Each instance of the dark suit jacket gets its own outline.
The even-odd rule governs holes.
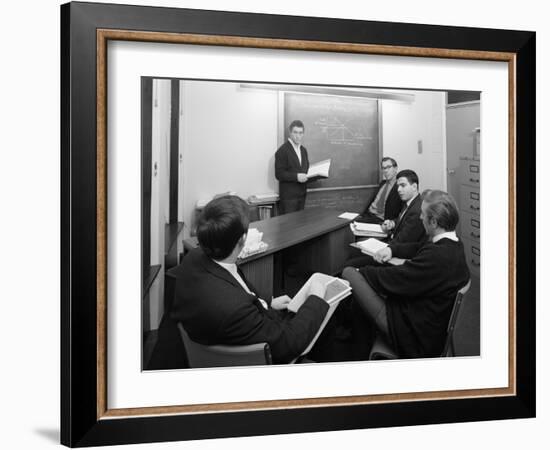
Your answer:
[[[408,208],[401,219],[396,221],[396,225],[391,236],[391,240],[389,245],[393,252],[393,248],[392,244],[395,244],[409,242],[422,242],[426,237],[425,230],[420,217],[422,200],[420,195],[417,195]]]
[[[421,246],[415,256],[400,266],[365,266],[359,270],[371,286],[380,294],[387,296],[386,302],[388,323],[393,341],[400,356],[413,358],[420,357],[439,357],[444,347],[447,327],[457,291],[466,284],[470,276],[466,262],[462,242],[444,238],[435,243],[429,242]]]
[[[397,192],[397,183],[394,184],[388,195],[385,203],[384,212],[384,220],[392,220],[396,219],[400,212],[403,204]],[[369,211],[370,206],[386,182],[384,179],[379,185],[373,197],[369,200],[365,209],[361,216],[360,216],[355,220],[359,222],[366,221],[371,221],[367,218],[372,215]],[[379,222],[382,220],[377,218]]]
[[[176,294],[172,316],[174,320],[181,321],[192,340],[205,345],[225,344],[230,345],[242,345],[263,342],[269,342],[274,363],[286,363],[300,355],[317,332],[328,310],[328,305],[322,298],[310,296],[296,314],[264,308],[256,296],[246,292],[230,273],[206,256],[201,248],[196,248],[186,255],[175,271],[176,281]],[[240,273],[250,290],[255,291]],[[265,299],[269,304],[272,299]]]
[[[276,152],[275,157],[275,175],[279,183],[279,195],[281,199],[287,199],[305,197],[307,188],[307,183],[299,183],[297,180],[297,173],[308,173],[309,165],[307,150],[304,146],[300,146],[301,154],[301,165],[291,143],[287,140]]]

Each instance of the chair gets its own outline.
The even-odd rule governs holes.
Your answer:
[[[468,280],[467,284],[458,291],[455,300],[447,328],[447,335],[441,357],[450,357],[455,356],[454,339],[454,333],[465,294],[468,292],[471,284],[471,280]],[[399,357],[397,353],[381,335],[377,333],[374,343],[369,356],[369,360],[390,359],[396,359]]]
[[[194,342],[189,336],[181,323],[177,324],[186,351],[189,368],[225,367],[232,366],[263,365],[268,365],[272,364],[272,359],[269,345],[267,342],[247,345],[204,345]]]

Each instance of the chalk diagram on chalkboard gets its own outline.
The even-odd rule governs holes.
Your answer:
[[[323,117],[316,121],[314,124],[320,128],[321,132],[325,134],[327,141],[334,145],[347,145],[362,146],[364,140],[372,140],[372,137],[366,135],[360,130],[355,130],[339,120],[338,117]]]
[[[335,190],[378,185],[380,176],[379,165],[379,134],[378,101],[368,98],[298,93],[284,93],[284,108],[285,138],[288,137],[288,126],[292,120],[302,120],[305,128],[303,145],[307,148],[310,164],[331,158],[330,178],[308,183],[308,189],[326,189]]]

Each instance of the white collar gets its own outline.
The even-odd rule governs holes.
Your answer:
[[[235,263],[227,263],[215,260],[216,259],[212,259],[213,261],[227,270],[231,273],[236,273],[237,271],[237,267]]]
[[[444,238],[447,238],[453,241],[457,242],[458,238],[455,231],[448,231],[437,235],[432,238],[432,242],[435,243]]]
[[[301,146],[301,144],[295,144],[289,137],[288,140],[296,151],[299,151]]]

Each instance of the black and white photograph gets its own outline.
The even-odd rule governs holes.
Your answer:
[[[356,17],[275,11],[268,13],[75,2],[61,6],[61,442],[67,445],[100,445],[309,433],[524,418],[535,417],[535,262],[534,203],[535,33],[527,27],[497,27],[473,21],[471,28],[442,20],[401,22],[362,14]]]
[[[157,77],[141,77],[141,140],[142,370],[156,370],[265,365],[340,363],[386,359],[480,357],[480,349],[481,174],[480,113],[484,92],[474,91],[276,83]]]

